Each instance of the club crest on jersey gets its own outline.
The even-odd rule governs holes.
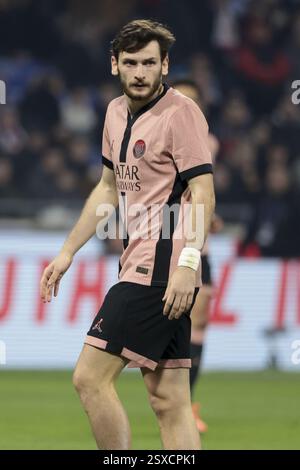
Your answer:
[[[134,145],[133,149],[133,153],[135,158],[140,158],[145,154],[146,146],[145,142],[144,141],[140,139],[139,141],[138,139]]]

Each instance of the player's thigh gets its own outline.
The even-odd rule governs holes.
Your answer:
[[[75,368],[73,377],[73,381],[76,388],[79,388],[85,385],[92,384],[99,384],[112,383],[118,376],[122,370],[127,364],[130,361],[92,346],[85,344],[82,349]]]
[[[162,411],[172,409],[183,405],[190,405],[189,368],[158,368],[154,371],[150,371],[149,369],[142,368],[141,370],[147,390],[150,403],[152,407],[155,411]]]
[[[205,327],[208,322],[209,318],[209,311],[210,303],[212,296],[212,290],[211,286],[203,285],[200,289],[197,295],[196,300],[192,309],[191,314],[192,328],[201,328]]]

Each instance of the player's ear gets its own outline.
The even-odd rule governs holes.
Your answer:
[[[118,65],[116,57],[112,55],[111,58],[111,74],[115,76],[117,76],[119,72],[118,71]]]
[[[169,62],[169,58],[168,53],[162,61],[162,75],[166,76],[167,75],[168,75]]]

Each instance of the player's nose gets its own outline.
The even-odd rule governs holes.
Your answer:
[[[142,64],[138,64],[135,71],[135,78],[140,80],[145,78],[145,73],[144,66]]]

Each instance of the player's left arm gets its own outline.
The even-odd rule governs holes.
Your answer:
[[[189,261],[187,250],[185,250],[184,261],[185,266],[178,266],[169,281],[163,300],[165,302],[164,313],[170,320],[177,319],[186,311],[190,309],[192,303],[194,291],[196,283],[197,259],[193,259],[193,255],[200,258],[200,252],[210,229],[212,218],[215,208],[215,198],[212,173],[208,173],[194,177],[187,182],[190,189],[192,202],[191,215],[188,220],[188,236],[186,244],[186,248],[191,248],[191,254],[190,267],[188,267]]]
[[[188,183],[191,193],[192,205],[190,225],[190,238],[186,245],[186,246],[195,248],[201,251],[208,234],[210,230],[215,208],[215,198],[213,180],[213,175],[210,173],[197,176],[189,180]]]

